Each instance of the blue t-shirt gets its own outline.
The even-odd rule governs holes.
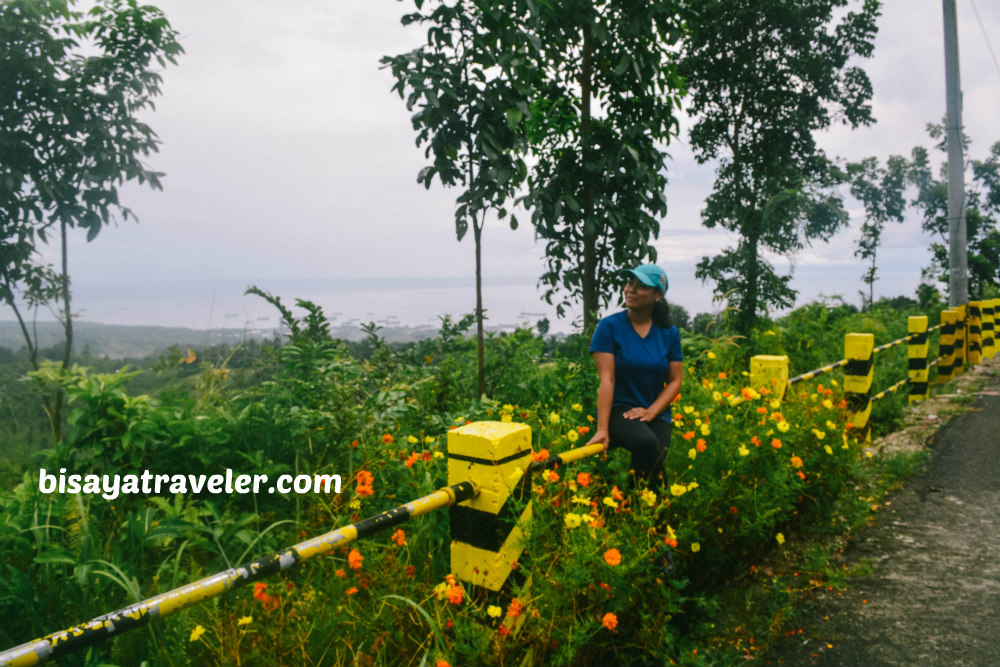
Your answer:
[[[649,407],[661,393],[669,376],[670,362],[683,360],[679,333],[675,325],[665,329],[653,324],[645,338],[639,336],[628,317],[628,311],[622,311],[600,319],[591,341],[590,352],[613,353],[615,361],[615,382],[612,407]],[[671,412],[668,408],[659,416],[667,422],[671,422]]]

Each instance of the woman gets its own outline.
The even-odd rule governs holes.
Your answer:
[[[590,347],[600,377],[596,432],[588,444],[603,443],[606,451],[609,447],[624,447],[632,453],[631,466],[638,478],[659,477],[670,440],[672,424],[669,406],[680,392],[682,371],[682,357],[679,332],[670,322],[665,295],[669,285],[666,274],[658,265],[646,264],[622,272],[629,277],[624,292],[626,310],[607,316],[598,323]]]

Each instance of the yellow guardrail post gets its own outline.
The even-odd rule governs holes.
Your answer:
[[[964,305],[950,309],[956,312],[956,316],[952,378],[962,373],[967,362],[967,307]]]
[[[950,380],[954,375],[955,361],[955,352],[954,345],[956,326],[958,315],[952,308],[941,312],[941,329],[939,349],[940,362],[937,373],[937,383],[944,383]]]
[[[981,308],[981,302],[977,301],[969,302],[968,311],[968,327],[967,331],[968,343],[968,365],[974,365],[979,364],[982,359],[981,334],[981,321],[982,317]]]
[[[983,337],[982,346],[983,359],[990,359],[994,358],[995,352],[995,322],[996,308],[998,299],[982,300],[982,333]]]
[[[874,346],[874,335],[870,333],[847,333],[845,337],[845,358],[847,362],[845,370],[844,389],[848,407],[848,422],[856,429],[859,439],[866,441],[870,439],[870,431],[869,418],[871,410],[871,391],[873,378]]]
[[[788,385],[789,373],[789,360],[787,356],[769,355],[755,355],[750,362],[750,377],[751,387],[758,389],[766,386],[778,400],[782,399]]]
[[[908,321],[908,333],[913,336],[908,343],[908,374],[910,385],[908,403],[918,402],[926,399],[929,391],[928,346],[928,316],[909,316]]]
[[[474,479],[480,488],[478,497],[450,508],[451,544],[451,569],[457,578],[492,591],[501,591],[514,569],[524,547],[524,526],[531,516],[530,481],[525,475],[531,461],[531,428],[523,424],[495,422],[475,422],[450,431],[448,435],[448,464],[449,480]]]

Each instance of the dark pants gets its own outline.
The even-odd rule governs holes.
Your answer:
[[[673,425],[659,418],[646,423],[636,419],[627,419],[622,415],[630,408],[620,407],[613,407],[610,415],[609,434],[611,448],[624,448],[631,452],[631,467],[635,472],[637,480],[645,480],[651,483],[658,483],[662,478],[662,467],[670,441]]]

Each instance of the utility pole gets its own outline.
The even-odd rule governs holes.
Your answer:
[[[948,208],[949,230],[949,302],[952,307],[968,303],[968,262],[964,194],[964,165],[962,135],[962,96],[960,82],[956,5],[955,0],[942,0],[943,4],[947,117],[946,122],[946,139],[948,151]]]

